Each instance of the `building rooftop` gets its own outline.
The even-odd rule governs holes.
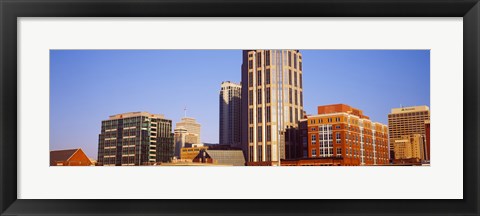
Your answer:
[[[78,149],[72,149],[60,150],[56,150],[50,151],[50,166],[52,166],[56,165],[56,162],[61,161],[66,161],[72,157],[77,151],[82,151],[80,148]]]
[[[160,118],[164,119],[165,118],[163,114],[152,114],[148,112],[126,112],[128,113],[123,113],[110,116],[109,115],[109,120],[118,119],[133,117],[143,116],[153,118]]]
[[[402,113],[414,112],[423,111],[429,111],[429,107],[425,105],[421,105],[423,106],[412,106],[408,107],[394,108],[391,109],[391,114]]]

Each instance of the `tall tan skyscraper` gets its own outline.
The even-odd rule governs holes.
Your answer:
[[[186,144],[196,144],[201,143],[200,134],[201,129],[201,125],[193,118],[189,117],[183,117],[180,122],[176,123],[176,126],[174,132],[175,152],[175,156],[179,157],[181,148],[185,147]]]
[[[287,148],[295,142],[295,138],[290,136],[286,136],[287,131],[297,127],[299,120],[303,115],[302,63],[302,54],[297,50],[245,50],[243,53],[242,76],[242,146],[246,155],[247,165],[279,165],[279,161],[287,156],[285,154]]]
[[[228,81],[222,82],[219,97],[219,137],[219,143],[229,145],[233,147],[241,147],[240,136],[241,129],[240,131],[241,101],[241,85]]]
[[[430,119],[430,111],[428,106],[412,106],[414,107],[409,107],[393,108],[388,116],[389,137],[390,149],[390,157],[393,159],[395,155],[394,147],[396,140],[403,139],[402,136],[408,135],[411,136],[417,134],[425,137],[426,134],[425,121]]]

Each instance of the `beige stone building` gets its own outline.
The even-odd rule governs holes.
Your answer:
[[[425,121],[430,119],[430,111],[428,106],[413,106],[410,107],[393,108],[388,116],[389,139],[390,147],[390,154],[392,159],[396,159],[395,147],[396,140],[402,139],[402,136],[418,134],[425,138],[426,130]]]
[[[176,123],[176,127],[174,131],[175,154],[175,155],[178,159],[181,155],[181,149],[185,147],[186,145],[193,144],[201,143],[200,137],[201,125],[197,123],[195,119],[190,117],[183,117],[180,122]]]
[[[425,139],[424,135],[418,134],[414,134],[412,135],[403,135],[400,139],[396,139],[394,145],[395,159],[414,159],[425,160]]]

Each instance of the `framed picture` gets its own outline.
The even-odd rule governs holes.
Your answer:
[[[0,138],[1,215],[173,215],[192,214],[299,215],[369,215],[478,215],[478,159],[479,36],[480,6],[478,1],[332,1],[182,1],[99,1],[79,0],[47,1],[4,1],[0,3],[2,29]]]

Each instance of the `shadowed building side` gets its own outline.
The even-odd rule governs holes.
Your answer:
[[[229,145],[233,147],[241,147],[241,140],[240,142],[241,131],[240,126],[241,128],[241,85],[228,81],[226,81],[221,83],[221,89],[219,95],[219,143],[223,145]]]

